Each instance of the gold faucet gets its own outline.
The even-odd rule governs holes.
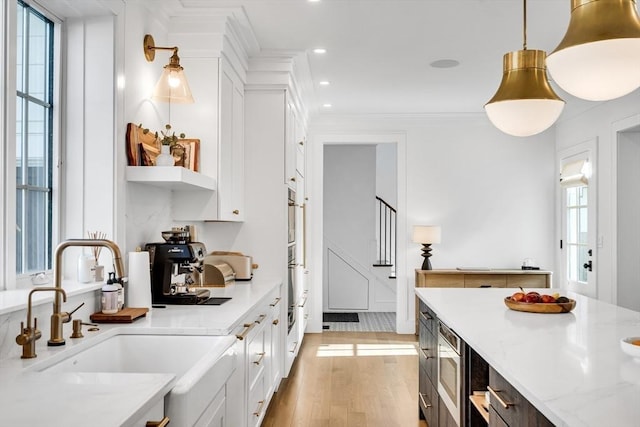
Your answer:
[[[62,289],[62,272],[61,268],[63,251],[68,247],[94,247],[98,246],[108,248],[112,254],[114,268],[116,273],[117,279],[121,279],[124,275],[124,270],[122,262],[121,253],[119,247],[112,241],[104,239],[71,239],[62,242],[55,248],[54,263],[54,287],[58,289]],[[53,306],[53,313],[51,316],[51,333],[48,342],[48,346],[60,346],[65,344],[65,340],[63,337],[63,323],[68,323],[71,319],[70,313],[61,311],[61,306],[60,295],[56,293]]]
[[[34,358],[37,356],[35,352],[36,345],[36,341],[41,338],[41,333],[37,328],[37,318],[34,317],[33,322],[33,328],[31,324],[32,312],[32,294],[41,291],[52,291],[56,293],[56,297],[60,294],[62,294],[63,299],[66,303],[66,294],[64,290],[60,288],[48,287],[41,288],[36,288],[30,291],[28,298],[27,321],[27,328],[24,327],[24,322],[21,322],[21,333],[16,338],[16,343],[22,346],[22,354],[21,358],[25,359],[28,358]]]

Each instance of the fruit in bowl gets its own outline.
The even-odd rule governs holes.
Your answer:
[[[536,291],[525,292],[521,287],[519,291],[504,299],[505,305],[512,310],[539,313],[566,313],[571,311],[575,307],[576,301],[555,293],[551,295],[547,294],[541,295]]]

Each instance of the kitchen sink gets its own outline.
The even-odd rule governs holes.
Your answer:
[[[209,404],[207,397],[212,398],[223,386],[235,368],[236,356],[232,346],[235,341],[233,337],[225,336],[150,335],[137,335],[119,334],[106,339],[82,351],[76,353],[62,360],[36,370],[49,373],[62,372],[138,373],[170,373],[176,376],[175,385],[165,399],[165,414],[169,416],[173,424],[180,426],[192,426]]]

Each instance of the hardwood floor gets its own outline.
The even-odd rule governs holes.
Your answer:
[[[417,396],[418,384],[418,357],[416,351],[416,336],[391,333],[351,332],[325,332],[321,334],[307,334],[297,359],[288,378],[282,380],[278,391],[274,396],[262,423],[262,427],[354,427],[427,426],[424,421],[419,421]]]

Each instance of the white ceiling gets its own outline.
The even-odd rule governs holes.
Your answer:
[[[483,106],[497,90],[502,74],[502,57],[506,52],[522,49],[523,37],[523,2],[519,0],[320,0],[316,2],[305,0],[142,0],[177,12],[176,7],[194,8],[243,7],[261,49],[299,52],[308,62],[310,82],[302,82],[304,86],[312,88],[308,106],[311,114],[397,114],[472,113],[483,112]],[[552,51],[564,35],[570,17],[570,0],[528,0],[527,48]],[[587,108],[592,104],[577,99],[555,87],[558,94],[568,102],[564,115]],[[460,65],[454,68],[442,69],[430,67],[431,62],[444,59],[458,60]],[[39,0],[50,3],[65,4],[76,3],[82,0]],[[321,56],[311,52],[316,47],[327,48],[327,53]],[[318,85],[319,80],[329,80],[331,85],[323,88]],[[331,109],[322,108],[323,103],[332,103]]]

